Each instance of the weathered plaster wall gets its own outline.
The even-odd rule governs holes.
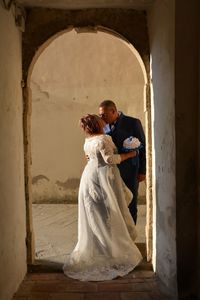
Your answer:
[[[155,4],[148,13],[148,18],[150,45],[151,59],[152,100],[152,132],[153,146],[152,150],[153,168],[153,189],[154,209],[153,220],[154,224],[153,257],[153,264],[156,272],[161,280],[167,288],[167,292],[176,295],[176,210],[175,177],[175,126],[174,87],[174,0],[168,1],[156,1]]]
[[[199,13],[200,9],[198,0],[193,0],[189,2],[178,0],[176,3],[176,30],[175,34],[176,38],[175,59],[176,57],[175,74],[175,94],[176,116],[176,173],[177,217],[177,259],[178,277],[179,295],[184,299],[196,299],[197,295],[197,288],[199,284],[197,268],[198,268],[198,254],[197,231],[198,225],[200,220],[197,213],[198,204],[197,173],[199,173],[198,164],[198,141],[199,137],[198,124],[198,119],[199,75],[198,63],[199,61],[199,30],[200,26],[199,21]]]
[[[197,217],[198,223],[198,233],[197,237],[198,241],[198,278],[198,282],[200,282],[200,29],[199,32],[198,36],[199,41],[198,50],[199,50],[198,57],[199,60],[198,73],[199,80],[198,85],[199,86],[198,89],[199,96],[198,97],[198,122],[199,120],[198,127],[198,213]],[[200,285],[198,285],[198,296],[200,300]],[[199,29],[200,27],[200,21],[199,23]]]
[[[37,8],[27,9],[26,30],[23,36],[23,77],[26,83],[29,68],[34,56],[42,44],[59,32],[67,29],[73,26],[73,27],[80,28],[89,27],[94,30],[97,26],[108,28],[120,34],[130,42],[136,49],[139,53],[145,65],[148,74],[149,68],[149,50],[148,35],[146,21],[146,15],[144,11],[138,11],[130,9],[109,9],[111,8],[103,9],[90,9],[68,10]]]
[[[18,0],[18,3],[29,7],[33,6],[34,7],[45,7],[50,8],[69,9],[73,9],[94,8],[123,8],[136,9],[143,10],[151,6],[151,4],[155,1],[153,0],[131,0],[127,1],[121,0],[83,0],[85,1],[76,0],[70,1],[72,0],[44,0],[37,2],[33,0]]]
[[[0,57],[0,136],[1,143],[0,152],[0,191],[1,195],[0,204],[0,264],[1,268],[0,277],[0,300],[10,300],[13,294],[17,289],[26,272],[26,249],[25,242],[26,232],[25,209],[24,186],[24,168],[23,145],[22,113],[23,111],[21,85],[22,72],[21,59],[21,34],[15,25],[14,18],[11,11],[9,12],[5,10],[0,5],[0,34],[1,38]]]
[[[78,124],[79,119],[86,113],[98,113],[98,104],[105,99],[111,99],[116,102],[118,109],[129,115],[139,118],[145,130],[144,109],[144,96],[145,80],[142,68],[132,49],[122,40],[110,34],[98,31],[98,33],[82,33],[78,34],[74,29],[57,37],[42,53],[34,66],[31,78],[32,102],[31,131],[32,182],[33,202],[68,201],[77,201],[77,195],[80,177],[86,161],[83,151],[84,135]],[[140,196],[145,197],[145,183],[141,183],[140,188]]]

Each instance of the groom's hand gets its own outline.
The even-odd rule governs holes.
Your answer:
[[[144,174],[138,174],[138,177],[137,175],[138,182],[141,182],[145,180],[146,179],[146,175]]]

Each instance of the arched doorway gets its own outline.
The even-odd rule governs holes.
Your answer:
[[[118,78],[117,86],[115,80],[115,89],[111,79],[109,84],[107,84],[104,78],[102,82],[96,83],[96,88],[103,83],[106,88],[99,93],[99,99],[97,96],[96,98],[96,102],[92,100],[96,97],[95,93],[88,90],[86,91],[81,90],[76,92],[76,96],[73,95],[74,91],[68,88],[68,96],[70,100],[68,103],[68,108],[65,105],[66,113],[68,109],[68,113],[74,110],[76,113],[76,121],[72,127],[73,127],[69,133],[75,131],[78,135],[78,131],[77,121],[83,112],[87,113],[88,109],[94,112],[102,98],[114,98],[118,106],[126,113],[130,115],[134,114],[137,117],[142,118],[143,124],[146,128],[146,132],[147,140],[149,139],[150,125],[150,112],[146,105],[146,98],[150,94],[146,94],[147,86],[147,77],[144,65],[140,56],[134,47],[117,33],[107,29],[107,28],[98,27],[98,34],[90,33],[84,33],[91,36],[90,38],[98,35],[110,37],[110,40],[114,40],[121,44],[122,48],[123,48],[130,52],[132,56],[132,60],[136,59],[139,74],[136,72],[134,76],[131,77],[129,73],[131,71],[131,61],[126,62],[126,66],[130,68],[127,72],[126,76],[122,77],[121,73],[121,78],[122,82],[119,81],[120,77],[119,75]],[[45,53],[46,49],[51,47],[56,40],[59,41],[64,35],[68,35],[73,34],[77,35],[76,31],[69,31],[66,34],[66,30],[59,33],[43,44],[37,52],[33,59],[29,69],[27,83],[29,109],[27,123],[27,129],[28,135],[29,145],[32,140],[33,142],[33,147],[29,146],[29,148],[27,152],[27,157],[33,159],[33,164],[31,168],[28,160],[27,164],[28,180],[31,181],[29,185],[29,192],[28,190],[29,198],[28,205],[29,213],[29,217],[28,221],[29,231],[32,233],[33,228],[32,223],[32,197],[34,194],[35,200],[33,200],[37,202],[37,197],[45,199],[45,194],[39,196],[38,190],[38,183],[39,181],[40,191],[50,195],[48,197],[52,198],[50,194],[51,194],[51,189],[55,192],[53,198],[59,197],[62,193],[59,194],[59,190],[63,190],[64,184],[66,187],[70,180],[74,179],[77,183],[80,176],[83,165],[83,154],[80,155],[82,161],[76,159],[77,165],[79,168],[78,173],[73,176],[70,173],[73,173],[73,166],[69,167],[69,172],[68,176],[64,175],[63,179],[56,180],[56,175],[54,178],[54,182],[52,187],[52,177],[49,181],[49,175],[42,172],[37,173],[36,169],[41,167],[41,160],[44,167],[42,171],[45,169],[44,164],[45,159],[47,159],[46,167],[48,164],[48,159],[52,162],[52,156],[49,156],[51,151],[48,151],[48,147],[43,153],[43,159],[42,157],[42,153],[40,150],[42,141],[44,141],[44,135],[42,137],[42,132],[40,124],[44,124],[43,128],[44,127],[49,125],[48,121],[46,123],[42,117],[44,117],[48,120],[47,115],[43,115],[42,110],[42,106],[37,108],[32,106],[32,99],[35,103],[39,103],[38,99],[36,94],[42,92],[43,90],[40,84],[34,79],[33,81],[34,73],[42,74],[40,70],[35,71],[38,62]],[[150,170],[151,158],[150,154],[147,150],[148,156],[148,165],[147,188],[147,220],[146,233],[148,255],[148,259],[152,258],[151,257],[151,235],[152,237],[151,228],[152,213],[151,194],[150,185],[151,177],[151,168]],[[33,141],[30,132],[31,112],[35,119],[38,129],[37,139]],[[30,259],[33,263],[35,257],[34,250],[35,252],[34,241],[34,235],[31,234],[31,237],[28,245],[29,247]],[[140,87],[134,95],[134,89],[136,89],[133,78],[136,74],[141,77],[140,83]],[[50,144],[46,143],[46,146],[52,146],[51,142],[54,140],[54,145],[57,144],[52,136],[53,134],[52,128],[50,129],[51,135],[49,138]],[[115,62],[121,63],[121,65],[116,65],[117,69],[123,70],[123,64],[125,64],[122,60],[114,59]],[[56,107],[53,107],[53,103],[50,100],[51,109],[55,118]],[[139,108],[137,103],[134,99],[136,96],[143,100],[141,105],[141,99],[140,102]],[[83,137],[78,140],[80,145],[76,145],[75,149],[80,149],[81,145]],[[49,98],[49,93],[46,89],[42,96]],[[41,80],[45,81],[45,70],[43,76],[39,76]],[[69,121],[68,127],[72,122],[73,124],[74,115]],[[61,110],[58,109],[58,115],[60,115],[62,109],[61,100],[60,105]],[[122,92],[123,89],[121,87],[126,84],[125,93]],[[69,151],[69,146],[65,149],[64,143],[59,143],[62,144],[64,149]],[[62,160],[58,171],[60,172],[63,162]],[[76,53],[75,58],[80,57],[80,53]],[[150,140],[147,142],[148,146],[148,151],[150,148]],[[83,30],[78,27],[77,32],[81,32]],[[69,75],[73,68],[71,65],[69,72]],[[69,82],[70,77],[66,78],[66,82]],[[40,120],[37,120],[37,114],[41,118]],[[38,159],[37,167],[35,167],[35,163]],[[81,81],[83,81],[84,76],[80,77]],[[86,95],[82,98],[83,93],[86,92]],[[72,142],[77,143],[77,138]],[[102,37],[98,42],[102,43]],[[96,74],[100,75],[100,69]],[[81,86],[81,84],[77,82],[77,86]],[[67,195],[65,192],[64,194],[65,200]],[[84,34],[78,36],[83,38]],[[143,111],[143,116],[141,113],[141,107]],[[35,94],[33,96],[32,94],[33,89]],[[56,79],[60,83],[60,78]],[[58,155],[61,160],[62,155]],[[71,163],[66,161],[66,165]],[[35,128],[35,133],[37,132],[37,128]],[[71,153],[73,153],[73,149],[71,148]],[[45,64],[43,64],[43,68],[45,68]],[[75,192],[76,195],[76,191],[71,191],[72,193]],[[108,73],[106,78],[109,78]],[[53,88],[54,92],[57,89]],[[44,144],[42,149],[45,149]],[[53,96],[54,100],[55,100],[55,95]],[[124,99],[121,101],[117,99]],[[68,191],[68,198],[69,196],[69,189]],[[78,185],[74,188],[77,189]],[[86,61],[84,58],[82,61]],[[107,62],[104,67],[107,66]],[[135,102],[135,106],[132,104]],[[62,137],[60,141],[64,139]],[[55,175],[55,168],[54,170],[54,175]],[[61,127],[64,128],[63,124]],[[104,49],[109,49],[105,47]],[[115,49],[113,48],[111,47],[110,49]],[[57,61],[58,65],[60,63]],[[133,60],[132,65],[134,65]],[[32,175],[30,174],[36,172]],[[132,82],[129,80],[132,79]],[[105,39],[103,42],[105,43]],[[105,57],[105,55],[101,57]],[[86,85],[88,86],[88,82]],[[48,139],[45,140],[47,142]],[[72,176],[72,178],[68,177]],[[51,86],[52,88],[52,81]],[[85,31],[88,32],[88,30]],[[112,55],[109,56],[112,57]],[[96,59],[97,62],[97,56]],[[91,77],[94,78],[94,76]],[[52,94],[51,97],[52,100]],[[57,119],[58,122],[58,116]],[[39,152],[36,151],[39,150]],[[41,185],[44,184],[44,186]]]

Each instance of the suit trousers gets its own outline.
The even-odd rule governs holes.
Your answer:
[[[127,166],[129,165],[127,164],[120,163],[122,164],[118,166],[120,171],[121,176],[123,180],[126,185],[131,191],[133,193],[133,197],[131,202],[129,205],[129,210],[136,225],[137,219],[137,211],[138,213],[137,204],[138,193],[139,183],[137,178],[138,172],[138,165],[133,168],[132,164],[131,166]],[[130,165],[130,162],[129,163]]]

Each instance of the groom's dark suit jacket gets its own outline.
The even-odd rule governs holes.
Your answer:
[[[117,148],[119,153],[123,153],[123,141],[127,138],[131,136],[138,138],[141,143],[143,147],[139,151],[139,158],[137,165],[133,165],[131,158],[124,161],[118,165],[121,175],[125,183],[128,187],[134,194],[133,200],[137,201],[138,184],[137,177],[138,174],[146,174],[146,160],[145,141],[145,137],[143,129],[141,123],[139,119],[127,116],[121,113],[115,124],[113,128],[109,134],[110,134]]]

